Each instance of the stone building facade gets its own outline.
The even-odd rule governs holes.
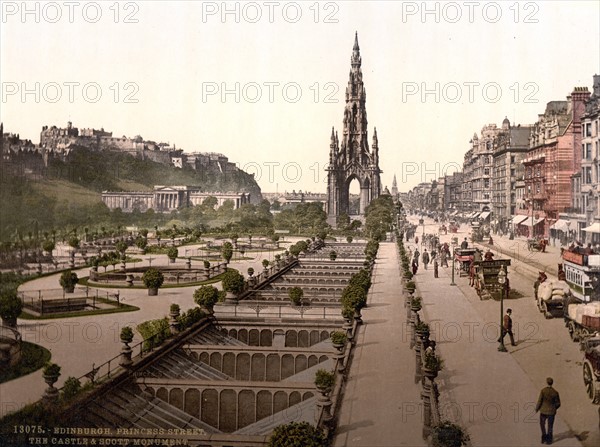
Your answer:
[[[102,201],[112,210],[119,208],[124,212],[132,212],[136,210],[142,213],[152,208],[155,212],[166,213],[182,208],[199,205],[203,203],[208,197],[216,197],[218,208],[227,201],[233,202],[234,209],[237,209],[244,204],[250,203],[250,194],[245,192],[239,193],[230,192],[226,193],[214,192],[203,192],[200,188],[188,186],[160,186],[156,185],[153,191],[133,192],[114,192],[104,191],[102,194]]]
[[[540,115],[532,130],[527,156],[523,161],[525,176],[524,207],[517,210],[518,214],[530,216],[519,225],[528,236],[549,235],[550,227],[559,220],[559,214],[570,211],[573,196],[572,177],[574,173],[580,172],[581,164],[581,119],[585,110],[585,103],[591,94],[586,87],[576,87],[566,101],[552,101],[547,104],[545,112]],[[591,172],[586,171],[581,183],[591,184]],[[582,222],[579,231],[584,227]]]

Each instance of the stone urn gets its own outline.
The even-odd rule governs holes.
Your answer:
[[[44,369],[43,374],[43,378],[48,387],[45,391],[43,398],[45,402],[49,403],[53,403],[57,401],[59,395],[59,391],[54,386],[54,385],[60,376],[60,367],[55,364],[48,364]]]
[[[124,327],[121,332],[120,339],[123,344],[121,351],[121,357],[119,361],[119,365],[127,368],[131,366],[132,362],[132,349],[129,345],[133,339],[133,333],[130,327]]]

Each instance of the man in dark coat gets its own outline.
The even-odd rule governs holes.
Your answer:
[[[540,424],[542,435],[541,443],[552,444],[553,440],[553,426],[556,413],[561,404],[559,394],[552,386],[553,384],[553,379],[549,376],[546,380],[548,386],[541,390],[535,410],[536,412],[540,411]],[[547,422],[547,430],[546,427],[546,420]]]
[[[512,310],[510,308],[506,310],[506,313],[503,318],[503,325],[500,338],[499,337],[498,342],[501,342],[508,333],[512,346],[517,346],[514,340],[514,336],[512,330],[512,317],[511,319]]]

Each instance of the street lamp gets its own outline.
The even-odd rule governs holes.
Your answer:
[[[454,280],[455,272],[455,251],[457,243],[456,241],[452,240],[452,244],[451,242],[452,248],[452,281],[450,285],[453,286],[455,286],[456,285]]]
[[[504,265],[502,266],[498,275],[498,282],[501,286],[501,295],[500,318],[500,344],[498,347],[498,351],[503,352],[508,352],[504,344],[504,335],[503,330],[504,332],[503,322],[504,314],[503,303],[505,287],[506,279],[507,274],[506,274]]]

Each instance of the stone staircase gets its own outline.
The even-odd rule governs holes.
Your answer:
[[[192,337],[186,340],[186,345],[210,345],[233,346],[248,346],[245,343],[229,336],[213,326],[210,326]]]
[[[105,395],[100,399],[90,402],[75,425],[82,427],[104,427],[160,429],[203,429],[207,434],[214,433],[221,433],[217,429],[182,411],[158,398],[154,397],[132,384],[127,384]]]

